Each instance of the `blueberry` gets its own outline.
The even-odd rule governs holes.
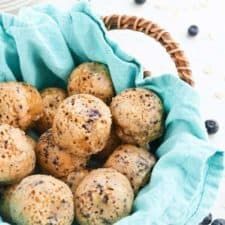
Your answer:
[[[194,25],[191,25],[188,29],[188,34],[193,37],[194,36],[196,36],[198,34],[199,30],[198,26]]]
[[[225,225],[225,220],[223,219],[217,219],[213,221],[211,225]]]
[[[212,214],[210,213],[209,215],[205,217],[199,225],[209,225],[212,221]]]
[[[146,0],[135,0],[135,3],[138,4],[142,4],[146,2]]]
[[[205,126],[207,130],[208,134],[214,134],[219,130],[219,126],[217,122],[218,121],[212,120],[206,120],[205,122]]]

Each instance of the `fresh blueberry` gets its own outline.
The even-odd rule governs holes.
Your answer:
[[[219,126],[217,122],[218,121],[212,120],[206,120],[205,122],[205,126],[207,130],[208,134],[214,134],[219,130]]]
[[[194,36],[195,36],[199,33],[199,29],[198,26],[194,25],[191,25],[188,29],[188,34],[193,37]]]
[[[146,2],[146,0],[135,0],[135,3],[138,4],[142,4]]]
[[[225,225],[225,220],[223,219],[217,219],[213,221],[211,225]]]
[[[209,215],[205,217],[199,225],[209,225],[212,221],[212,214],[210,213]]]

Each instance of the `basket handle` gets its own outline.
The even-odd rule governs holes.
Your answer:
[[[167,51],[174,62],[176,66],[178,73],[179,77],[184,81],[193,86],[194,82],[192,78],[192,72],[191,72],[189,63],[184,53],[180,48],[178,43],[175,42],[172,38],[169,33],[160,27],[155,23],[151,21],[146,20],[143,18],[139,18],[134,16],[120,15],[109,15],[111,16],[107,16],[103,17],[103,21],[105,25],[108,30],[117,29],[128,29],[141,32],[153,38],[161,44],[166,50]]]

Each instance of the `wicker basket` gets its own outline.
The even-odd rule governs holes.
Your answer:
[[[4,12],[15,13],[22,7],[24,7],[30,5],[34,3],[34,0],[0,0],[0,12],[2,11]]]
[[[119,29],[127,29],[141,32],[153,38],[161,44],[167,51],[174,62],[176,66],[177,71],[180,78],[181,79],[190,85],[194,87],[194,82],[192,78],[192,74],[189,63],[184,53],[180,48],[179,44],[175,42],[168,32],[163,29],[154,22],[133,16],[121,15],[109,15],[111,16],[106,16],[102,18],[105,25],[108,30]],[[148,71],[145,71],[145,75],[147,76],[149,75]],[[0,223],[1,225],[1,220]]]
[[[102,18],[104,22],[106,27],[108,30],[117,29],[127,29],[141,32],[153,38],[161,44],[166,50],[174,62],[176,66],[178,73],[179,77],[184,81],[188,83],[189,85],[194,86],[194,82],[192,78],[192,72],[191,72],[189,63],[184,53],[180,48],[179,44],[175,42],[168,32],[163,29],[155,23],[154,22],[133,16],[121,15],[109,15],[111,16],[106,16]],[[148,71],[145,71],[145,75],[149,75]]]

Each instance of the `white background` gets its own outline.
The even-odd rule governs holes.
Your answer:
[[[139,6],[135,5],[133,0],[90,0],[91,4],[97,13],[101,15],[120,14],[137,15],[154,21],[170,32],[176,41],[180,43],[182,48],[185,52],[190,61],[196,83],[196,88],[200,94],[202,103],[201,108],[205,119],[215,119],[219,122],[220,128],[219,132],[210,138],[211,143],[221,149],[225,149],[225,29],[224,25],[225,17],[225,0],[147,0],[146,4]],[[118,42],[122,48],[134,56],[143,63],[144,67],[150,70],[153,75],[157,75],[170,72],[176,73],[174,65],[169,57],[161,46],[154,41],[142,35],[133,32],[121,31],[111,32],[112,38]],[[225,179],[221,187],[221,192],[215,205],[213,211],[214,217],[221,217],[225,218]],[[51,2],[62,8],[69,8],[76,0],[39,0],[39,2]],[[197,37],[191,38],[187,37],[187,28],[194,23],[199,26],[200,32]],[[0,0],[0,9],[2,1],[8,2],[9,0]]]

